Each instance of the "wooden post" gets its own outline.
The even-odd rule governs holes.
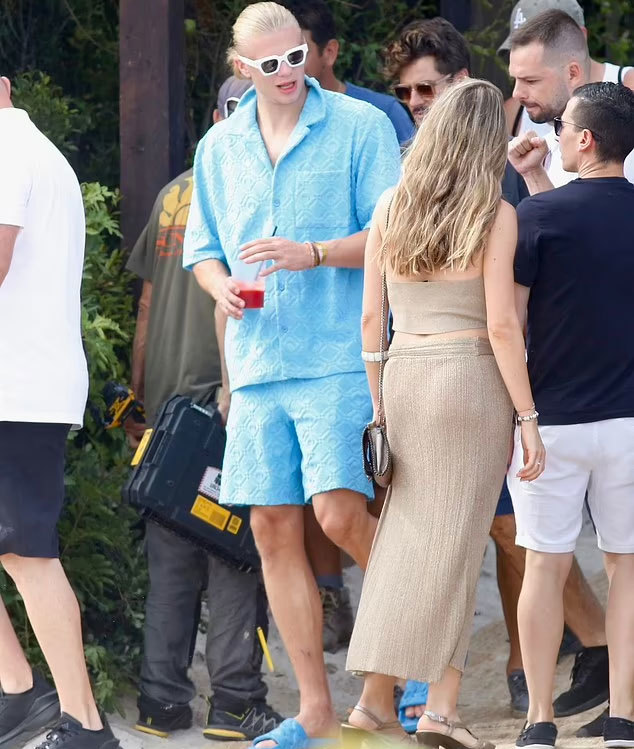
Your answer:
[[[184,98],[185,78],[184,55],[184,0],[153,0],[149,3],[138,0],[120,0],[120,129],[122,212],[121,221],[124,248],[131,249],[147,220],[158,191],[184,169]]]
[[[450,22],[461,32],[465,32],[470,28],[471,22],[471,0],[440,0],[439,5],[440,15]]]

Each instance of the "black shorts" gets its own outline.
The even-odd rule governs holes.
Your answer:
[[[70,425],[0,421],[0,555],[11,553],[25,557],[58,558],[59,552],[57,526],[64,499],[64,479],[65,445]]]

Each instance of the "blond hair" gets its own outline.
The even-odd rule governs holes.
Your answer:
[[[236,57],[244,52],[249,40],[256,36],[267,34],[290,28],[300,28],[295,16],[286,8],[274,2],[257,2],[249,5],[239,14],[232,28],[232,43],[227,52],[227,60],[236,76],[242,77],[236,65]]]
[[[445,269],[466,271],[485,247],[501,196],[501,185],[507,158],[507,135],[502,93],[495,85],[483,80],[467,79],[450,86],[431,107],[404,160],[402,177],[395,191],[390,211],[390,219],[384,240],[383,265],[390,267],[395,274],[413,276]]]

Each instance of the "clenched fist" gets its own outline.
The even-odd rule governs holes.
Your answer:
[[[549,152],[549,148],[544,138],[539,137],[534,131],[529,131],[511,140],[509,144],[508,157],[511,164],[519,174],[523,175],[536,170],[542,167],[545,158]]]

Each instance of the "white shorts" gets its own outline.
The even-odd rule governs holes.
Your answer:
[[[508,484],[514,507],[517,530],[516,544],[532,550],[553,553],[573,552],[581,529],[584,499],[587,493],[590,513],[596,528],[599,548],[605,552],[634,554],[634,418],[621,418],[596,422],[570,425],[540,426],[539,430],[546,449],[546,467],[542,475],[533,482],[522,482],[515,476],[524,463],[518,427],[515,436],[515,449],[508,475]]]

